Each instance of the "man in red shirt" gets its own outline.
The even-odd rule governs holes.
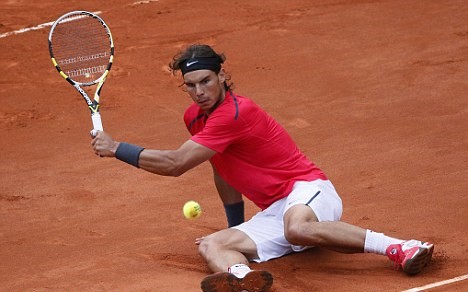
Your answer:
[[[122,142],[115,141],[106,132],[99,132],[91,143],[96,154],[105,157],[113,157],[152,173],[168,176],[178,176],[207,160],[212,164],[216,188],[224,205],[229,227],[204,237],[196,239],[200,253],[214,274],[207,276],[201,283],[202,291],[267,291],[273,283],[273,277],[269,272],[249,269],[249,261],[262,262],[316,246],[346,253],[360,253],[365,252],[386,255],[408,274],[418,274],[430,261],[433,251],[433,244],[414,240],[407,241],[394,238],[340,221],[342,210],[342,202],[334,187],[322,171],[302,153],[283,127],[250,99],[235,94],[228,83],[229,77],[222,67],[226,57],[206,45],[193,45],[174,57],[171,66],[172,72],[182,71],[185,88],[194,102],[185,112],[184,120],[192,137],[176,150],[153,150]],[[245,223],[243,195],[254,203],[262,210]]]
[[[197,104],[193,103],[186,112],[184,118],[189,131],[193,136],[191,140],[213,150],[217,153],[210,160],[220,176],[234,188],[256,204],[261,210],[265,209],[278,200],[284,198],[290,193],[295,182],[300,181],[327,180],[326,175],[301,153],[286,131],[272,118],[264,111],[249,99],[235,94],[231,91],[226,91],[223,102],[219,104],[214,112],[207,116]]]

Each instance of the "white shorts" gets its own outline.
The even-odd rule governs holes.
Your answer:
[[[253,216],[250,220],[232,228],[242,231],[250,237],[255,243],[257,247],[258,258],[250,261],[258,262],[262,262],[283,256],[292,252],[299,252],[311,247],[309,246],[298,246],[292,245],[285,239],[284,232],[284,224],[283,217],[286,211],[291,207],[298,204],[304,204],[309,206],[313,210],[319,221],[336,221],[340,220],[342,213],[342,201],[331,182],[327,180],[316,180],[311,182],[300,181],[295,183],[289,196],[273,203],[271,206]]]

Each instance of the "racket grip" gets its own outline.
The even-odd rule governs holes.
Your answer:
[[[101,122],[101,117],[100,113],[96,112],[91,115],[93,126],[93,131],[92,129],[91,134],[94,138],[97,135],[97,131],[103,131],[102,120]]]

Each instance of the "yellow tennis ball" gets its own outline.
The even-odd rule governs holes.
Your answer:
[[[186,219],[193,219],[198,218],[201,214],[202,213],[201,206],[196,202],[191,200],[191,201],[186,202],[183,207],[183,213]]]

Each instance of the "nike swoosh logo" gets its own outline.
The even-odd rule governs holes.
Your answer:
[[[192,65],[199,62],[197,61],[199,60],[194,60],[196,61],[188,62],[187,61],[186,67],[190,67]]]

